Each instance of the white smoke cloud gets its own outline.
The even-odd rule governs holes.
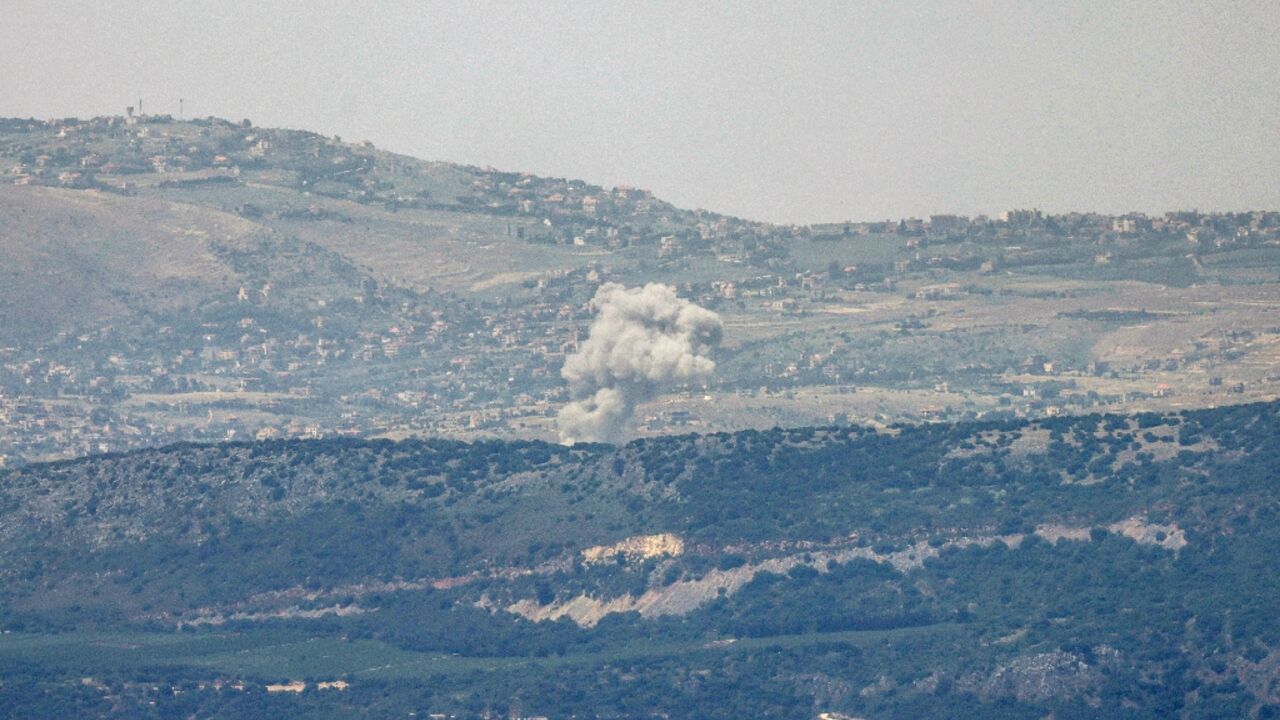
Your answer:
[[[656,283],[629,289],[617,283],[606,283],[599,288],[590,305],[597,314],[578,352],[567,357],[561,375],[569,384],[570,402],[558,413],[557,422],[562,442],[597,441],[610,442],[619,441],[637,404],[655,395],[666,384],[710,377],[716,365],[707,355],[721,340],[722,324],[717,314],[679,297],[673,287]]]

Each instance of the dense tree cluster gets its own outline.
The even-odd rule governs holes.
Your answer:
[[[9,470],[0,475],[1,624],[13,634],[0,639],[0,693],[26,715],[104,716],[125,707],[137,716],[375,716],[429,712],[641,717],[809,717],[824,709],[874,717],[1267,717],[1278,671],[1280,578],[1271,568],[1280,530],[1274,468],[1280,467],[1280,402],[1165,415],[1105,416],[873,429],[834,427],[659,438],[621,447],[357,440],[183,446]],[[577,598],[623,599],[716,575],[748,572],[745,582],[676,614],[613,613],[594,624],[527,619],[503,609],[517,600],[548,607]],[[313,641],[387,659],[334,672],[353,683],[348,691],[265,694],[263,684],[314,673],[316,659],[285,653],[267,674],[248,659]],[[688,548],[679,556],[582,561],[581,549],[655,531],[679,534]],[[112,660],[90,639],[102,632],[189,638],[139,664]],[[243,614],[274,594],[291,598],[293,614]],[[892,566],[887,555],[928,545],[923,562]],[[860,548],[857,558],[821,561],[823,548]],[[1065,540],[1036,534],[1050,525],[1077,529]],[[217,625],[173,628],[221,612]],[[1124,535],[1122,523],[1139,521],[1148,535]],[[244,690],[211,689],[209,683],[234,679]]]

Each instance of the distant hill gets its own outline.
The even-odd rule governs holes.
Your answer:
[[[660,235],[679,233],[686,241],[699,223],[720,222],[722,232],[769,227],[703,212],[682,211],[635,188],[606,189],[583,182],[419,160],[303,131],[259,128],[215,119],[178,121],[166,116],[57,121],[0,120],[1,155],[13,184],[5,211],[26,219],[9,231],[13,237],[72,234],[87,224],[149,224],[151,232],[183,232],[186,243],[166,247],[170,260],[199,261],[202,249],[250,234],[297,235],[371,269],[379,282],[397,282],[411,289],[473,290],[478,286],[509,285],[542,271],[573,268],[577,255],[524,249],[523,245],[557,245],[580,235],[580,246],[619,248],[633,242],[657,244]],[[87,198],[82,194],[39,191],[38,200],[25,198],[27,188],[89,189],[113,197]],[[96,239],[99,250],[127,253],[128,243],[118,248],[109,229]],[[47,215],[61,203],[80,220]]]
[[[150,707],[163,716],[438,712],[631,717],[653,716],[858,717],[1262,717],[1277,710],[1277,574],[1271,569],[1280,527],[1274,475],[1280,403],[1180,413],[870,428],[844,426],[650,439],[619,447],[493,442],[327,440],[178,446],[0,471],[0,682],[9,706],[39,715],[57,706],[88,716]],[[306,684],[301,696],[269,689],[290,682]]]
[[[411,158],[335,137],[216,118],[116,117],[51,121],[0,118],[0,466],[193,441],[320,437],[555,438],[553,418],[567,396],[559,371],[592,319],[587,303],[601,283],[664,283],[725,318],[725,339],[711,380],[678,387],[638,408],[633,434],[643,436],[853,421],[877,425],[923,420],[1008,419],[1108,411],[1173,410],[1280,398],[1280,326],[1270,319],[1280,307],[1280,212],[1169,213],[1161,217],[1013,211],[999,218],[939,216],[793,227],[677,208],[644,190]]]
[[[0,120],[0,140],[9,180],[0,207],[6,218],[3,253],[16,285],[13,306],[43,288],[41,271],[98,271],[93,283],[64,286],[64,297],[91,302],[62,324],[82,326],[111,316],[97,296],[129,291],[143,297],[162,292],[177,271],[207,281],[206,287],[186,289],[205,302],[225,300],[246,278],[209,257],[222,247],[236,248],[245,238],[274,239],[293,237],[334,253],[365,269],[376,283],[392,282],[413,290],[440,289],[462,291],[516,284],[541,272],[573,269],[586,251],[556,253],[538,249],[583,234],[582,245],[619,247],[635,240],[657,244],[659,234],[692,232],[699,222],[717,221],[741,228],[767,227],[705,213],[682,211],[635,188],[605,189],[582,182],[418,160],[303,131],[259,128],[213,119],[181,122],[164,116],[63,121]],[[66,268],[39,264],[47,242],[68,253]],[[59,326],[15,322],[24,332],[49,333]],[[264,269],[254,280],[278,285],[277,269]],[[599,231],[603,225],[615,229],[611,236]]]

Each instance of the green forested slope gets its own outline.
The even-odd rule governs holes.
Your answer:
[[[813,717],[824,711],[859,717],[1270,717],[1280,697],[1280,576],[1276,572],[1280,404],[1257,404],[1170,415],[1092,416],[1023,423],[904,426],[884,431],[839,427],[664,438],[619,447],[502,443],[326,441],[184,446],[20,468],[0,476],[0,675],[0,690],[15,708],[70,708],[89,716],[128,706],[161,715],[247,716],[514,712],[554,716]],[[303,693],[264,693],[264,685],[288,679],[309,683]],[[318,689],[318,681],[349,682],[346,690]]]

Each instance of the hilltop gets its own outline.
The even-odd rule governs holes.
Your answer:
[[[1173,414],[1099,415],[1020,421],[868,427],[836,426],[646,439],[620,447],[497,442],[328,440],[184,445],[0,471],[0,688],[12,706],[93,716],[152,707],[161,716],[339,715],[531,713],[559,717],[733,717],[840,717],[1270,717],[1277,707],[1277,575],[1271,568],[1280,529],[1274,474],[1280,405],[1272,403]]]
[[[1161,217],[1011,212],[1000,218],[939,216],[794,227],[676,208],[646,191],[415,159],[334,137],[223,120],[119,116],[88,120],[0,120],[0,280],[0,462],[11,464],[194,440],[352,436],[550,439],[553,412],[567,399],[559,370],[590,322],[586,302],[603,282],[664,282],[725,318],[725,341],[711,382],[677,389],[640,407],[637,436],[830,423],[1013,418],[1100,411],[1168,410],[1275,399],[1280,330],[1270,318],[1280,303],[1280,214],[1173,212]]]

